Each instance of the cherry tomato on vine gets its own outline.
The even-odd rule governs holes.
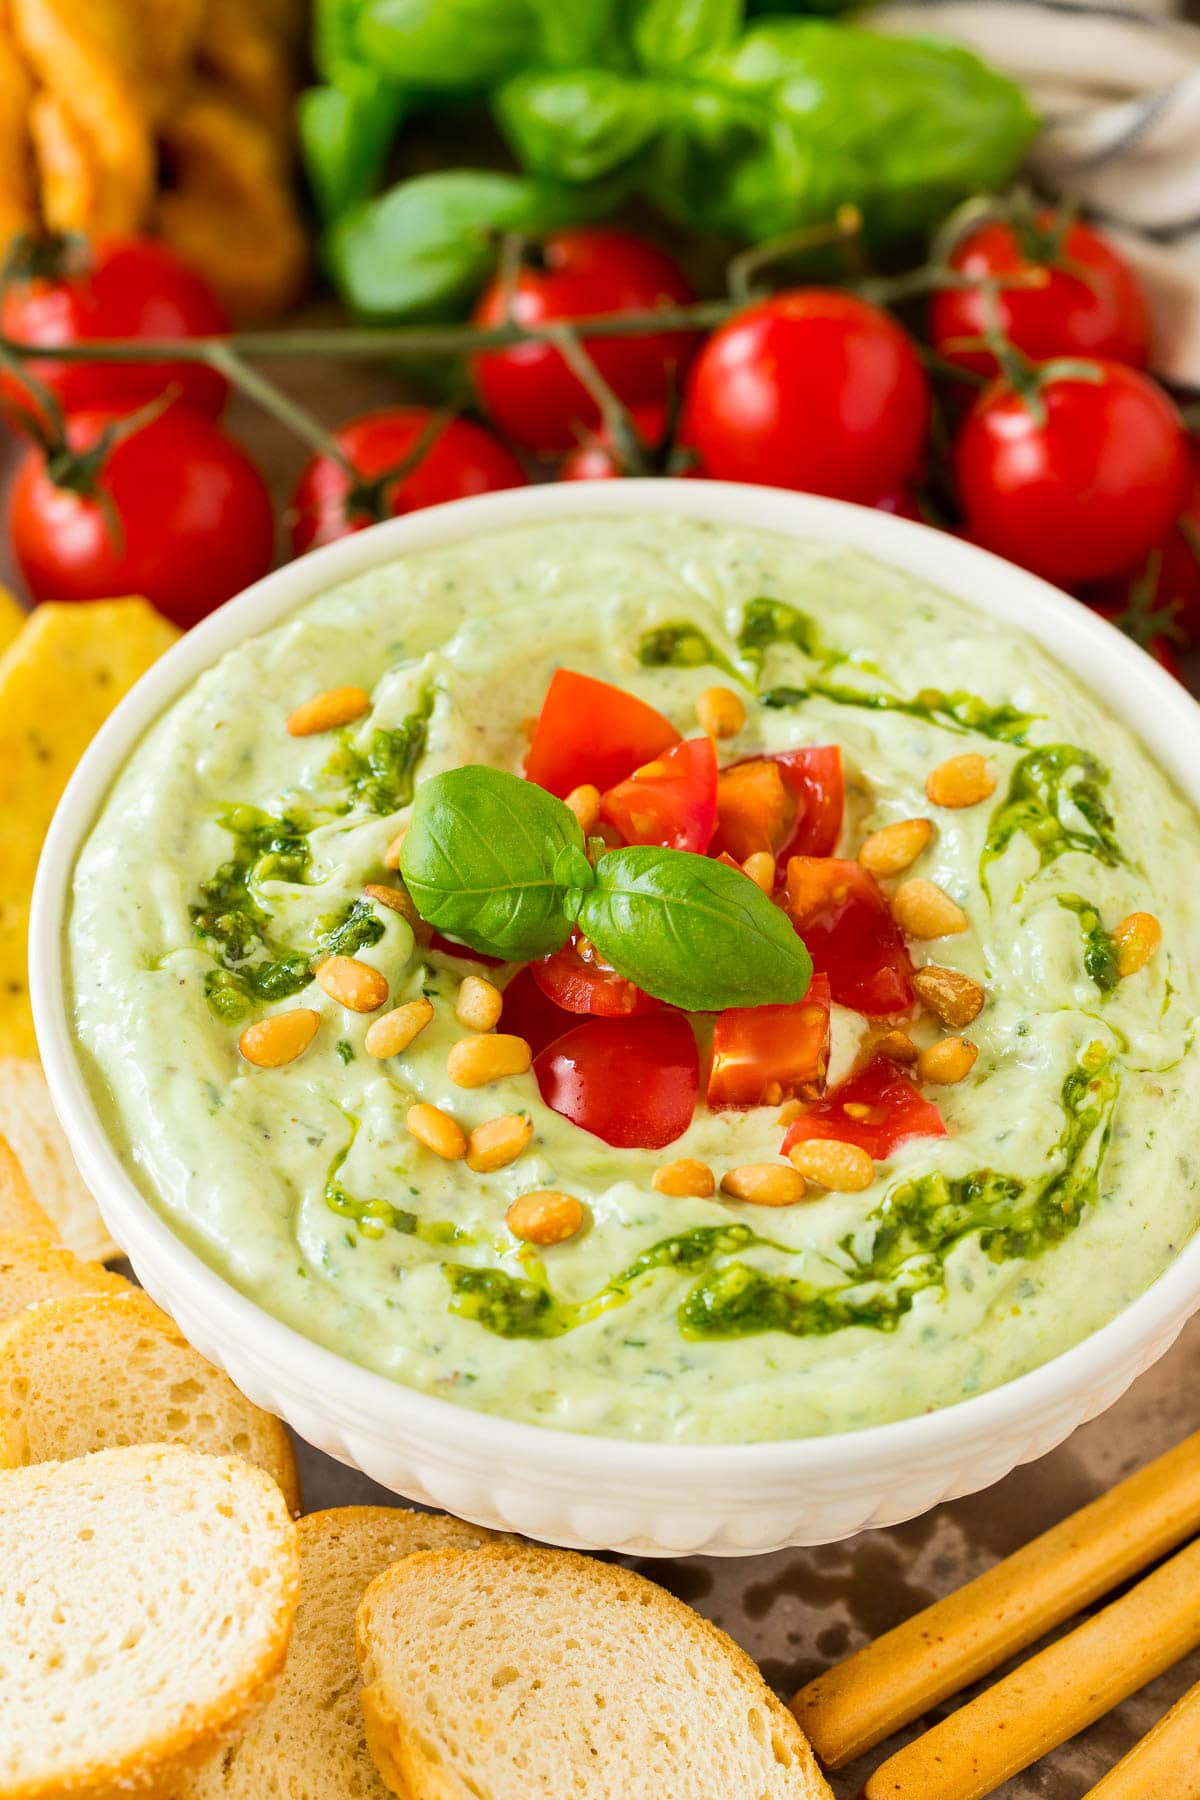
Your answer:
[[[1132,268],[1104,238],[1082,222],[1063,225],[1046,209],[1027,222],[994,221],[980,226],[961,241],[950,256],[950,267],[971,277],[1014,278],[1014,285],[1001,288],[990,303],[983,288],[944,289],[933,297],[929,314],[930,341],[941,356],[959,366],[990,377],[998,372],[994,353],[976,342],[992,326],[1027,356],[1039,362],[1059,356],[1098,356],[1144,369],[1148,361],[1150,329],[1148,309],[1140,283]]]
[[[1094,585],[1080,595],[1141,642],[1165,635],[1170,648],[1200,645],[1200,438],[1188,439],[1189,474],[1186,493],[1179,516],[1166,535],[1135,568],[1115,579]]]
[[[1173,631],[1169,616],[1155,614],[1151,607],[1140,605],[1136,599],[1127,604],[1121,602],[1095,603],[1094,610],[1120,630],[1133,642],[1137,644],[1177,680],[1184,680],[1180,659],[1180,642]]]
[[[164,244],[149,240],[116,240],[96,246],[88,263],[72,240],[54,240],[31,250],[26,271],[19,268],[8,284],[0,308],[0,328],[16,342],[48,346],[75,345],[101,339],[181,338],[225,335],[231,327],[228,316],[204,277]],[[192,407],[216,418],[226,401],[229,386],[219,373],[196,362],[136,364],[65,362],[39,359],[30,365],[33,373],[54,392],[66,412],[99,409],[128,412],[172,388]],[[29,407],[29,396],[14,376],[0,376],[0,399],[10,405]]]
[[[142,595],[182,628],[190,626],[269,570],[274,547],[274,518],[266,484],[245,451],[210,418],[177,403],[140,425],[106,412],[81,412],[66,422],[70,456],[56,455],[51,475],[43,448],[30,449],[19,468],[9,497],[10,534],[17,562],[35,600],[87,601],[123,594]]]
[[[630,419],[637,439],[634,457],[623,456],[603,425],[585,436],[558,466],[558,479],[572,481],[613,479],[644,474],[676,474],[687,477],[701,472],[691,464],[687,452],[681,449],[677,452],[669,441],[670,409],[664,402],[654,401],[630,408]]]
[[[1051,581],[1071,585],[1116,574],[1140,561],[1169,530],[1183,505],[1188,471],[1186,439],[1171,401],[1150,379],[1121,364],[1100,360],[1085,364],[1048,364],[1030,371],[1031,392],[1020,392],[1005,378],[981,392],[965,421],[954,449],[954,472],[968,537]]]
[[[626,232],[588,227],[554,232],[530,253],[537,259],[519,269],[510,294],[500,277],[489,283],[472,314],[476,326],[500,326],[510,315],[525,326],[608,313],[643,312],[688,305],[694,292],[672,259],[655,246]],[[476,390],[489,418],[518,443],[539,452],[565,452],[577,444],[581,431],[600,424],[598,407],[555,348],[541,342],[526,342],[506,349],[476,353],[470,362]],[[583,340],[602,375],[623,403],[632,407],[652,401],[664,406],[679,383],[697,342],[694,332],[667,332]]]
[[[466,419],[448,418],[441,422],[433,409],[417,406],[397,406],[370,412],[346,422],[332,435],[361,477],[358,486],[332,456],[315,455],[302,471],[288,510],[291,545],[294,555],[347,536],[383,518],[394,517],[454,499],[526,484],[526,475],[514,456],[482,427]]]
[[[766,483],[871,504],[914,473],[922,457],[930,416],[929,387],[913,342],[888,314],[845,292],[812,288],[783,292],[740,313],[712,334],[693,365],[686,394],[680,438],[697,452],[705,474],[717,479]]]

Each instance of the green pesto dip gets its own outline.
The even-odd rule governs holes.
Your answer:
[[[755,1441],[849,1430],[951,1404],[1037,1366],[1109,1320],[1165,1268],[1200,1218],[1198,1143],[1196,819],[1132,736],[1035,644],[886,566],[839,547],[656,517],[527,527],[404,559],[339,586],[223,658],[159,719],[116,782],[78,862],[67,946],[76,1027],[97,1103],[133,1178],[178,1233],[233,1285],[310,1338],[396,1380],[472,1407],[571,1430],[661,1441]],[[421,947],[404,917],[363,899],[423,777],[470,761],[520,771],[524,733],[559,664],[632,690],[694,736],[698,694],[718,682],[746,701],[745,728],[720,746],[722,762],[803,745],[840,744],[848,781],[841,855],[887,822],[933,815],[936,833],[911,873],[940,884],[968,914],[969,931],[912,950],[985,986],[974,1070],[959,1086],[931,1089],[950,1134],[900,1147],[865,1193],[820,1194],[782,1210],[656,1193],[651,1178],[663,1161],[696,1156],[716,1172],[780,1155],[780,1108],[697,1113],[687,1133],[665,1151],[614,1150],[543,1105],[532,1073],[464,1091],[447,1077],[457,983],[474,965]],[[381,1062],[364,1051],[369,1018],[340,1009],[310,978],[313,961],[340,950],[382,970],[394,1004],[427,995],[436,1016],[405,1053]],[[531,1146],[509,1167],[480,1176],[417,1145],[404,1120],[417,1099],[445,1108],[466,1128],[517,1111],[533,1120]],[[237,1050],[245,1023],[300,1003],[322,1015],[317,1039],[297,1062],[272,1072],[248,1066]],[[573,1240],[540,1253],[509,1235],[504,1213],[518,1195],[547,1187],[579,1197],[589,1223]],[[923,790],[932,767],[966,749],[985,752],[998,779],[991,799],[958,812],[932,809]],[[340,683],[369,690],[371,713],[339,733],[293,739],[283,721],[297,703]],[[1118,980],[1111,929],[1138,909],[1162,922],[1163,948],[1139,974]],[[867,1021],[834,1007],[831,1081],[855,1064]],[[919,1044],[941,1034],[928,1014],[911,1028]]]

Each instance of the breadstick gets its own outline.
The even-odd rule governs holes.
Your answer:
[[[1084,1800],[1200,1800],[1200,1684],[1195,1685],[1086,1796]]]
[[[1100,1717],[1200,1644],[1200,1542],[1194,1542],[1093,1618],[1047,1648],[886,1761],[865,1784],[862,1800],[977,1800]]]
[[[1200,1529],[1200,1436],[1198,1432],[959,1590],[921,1612],[813,1680],[794,1697],[791,1707],[825,1767],[836,1769],[996,1667]]]

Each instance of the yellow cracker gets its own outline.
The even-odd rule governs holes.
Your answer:
[[[17,636],[26,620],[26,614],[17,599],[0,584],[0,655],[4,652]]]

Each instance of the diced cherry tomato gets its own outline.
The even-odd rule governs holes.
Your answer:
[[[575,1028],[579,1022],[578,1015],[563,1010],[544,993],[533,978],[530,967],[526,965],[518,970],[503,990],[503,1031],[525,1038],[535,1057],[550,1044]]]
[[[834,745],[788,751],[741,761],[720,772],[717,799],[718,821],[713,848],[726,851],[741,865],[753,853],[766,851],[776,856],[792,855],[829,856],[835,850],[841,829],[844,801],[844,783],[840,749]]]
[[[672,1010],[637,1017],[589,1020],[541,1051],[533,1065],[543,1101],[551,1108],[616,1147],[658,1149],[677,1139],[691,1123],[699,1088],[699,1061],[696,1041],[685,1015]]]
[[[526,777],[561,798],[581,784],[592,784],[604,791],[681,741],[680,734],[663,715],[635,696],[605,682],[565,669],[558,669],[550,682],[525,762]]]
[[[645,766],[654,773],[637,772],[602,795],[601,815],[620,832],[626,843],[657,845],[700,854],[708,849],[716,825],[718,772],[715,750],[711,738],[706,736],[683,741]]]
[[[542,993],[558,1007],[574,1015],[585,1014],[606,1017],[621,1017],[657,1010],[663,1003],[644,992],[602,960],[593,949],[591,956],[581,954],[573,941],[548,957],[529,965],[531,977]]]
[[[504,966],[504,959],[475,950],[463,944],[434,932],[429,940],[428,948],[440,953],[477,962],[487,966],[496,967]]]
[[[818,1094],[823,1087],[829,1052],[830,986],[826,975],[814,975],[806,998],[798,1003],[729,1009],[717,1016],[713,1037],[713,1055],[707,1085],[707,1102],[712,1108],[772,1105],[797,1096]]]
[[[784,1155],[796,1144],[814,1139],[834,1139],[852,1143],[866,1150],[877,1161],[887,1160],[899,1145],[915,1137],[938,1137],[947,1135],[947,1129],[935,1105],[925,1099],[886,1056],[877,1055],[861,1070],[817,1101],[789,1127],[781,1146]]]
[[[912,964],[885,897],[876,880],[855,861],[828,857],[794,856],[788,861],[784,905],[811,955],[815,971],[829,975],[833,1001],[873,1017],[906,1011],[913,1003]]]

